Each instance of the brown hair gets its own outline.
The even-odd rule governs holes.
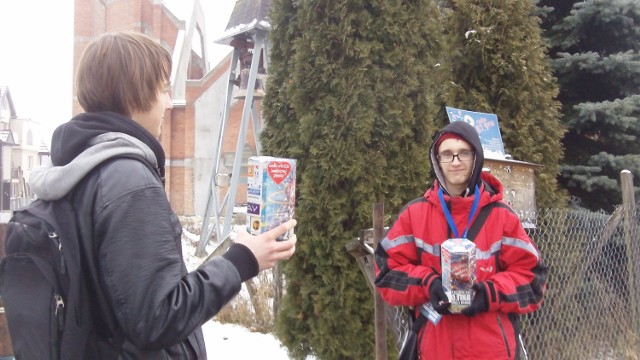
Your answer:
[[[86,112],[111,111],[130,117],[133,112],[145,112],[150,110],[153,102],[157,99],[159,90],[169,81],[172,63],[170,54],[164,47],[146,35],[131,32],[105,33],[88,45],[83,54],[76,73],[77,96],[80,104]]]

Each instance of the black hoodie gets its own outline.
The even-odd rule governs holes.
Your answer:
[[[437,160],[435,145],[443,134],[450,133],[458,135],[470,145],[475,152],[475,158],[472,172],[467,187],[467,191],[463,192],[463,196],[473,195],[476,185],[481,186],[481,173],[484,161],[484,155],[479,135],[476,129],[471,125],[463,121],[456,121],[449,124],[441,131],[435,135],[430,150],[430,160],[432,168],[435,173],[439,185],[448,193],[445,186],[444,177]]]

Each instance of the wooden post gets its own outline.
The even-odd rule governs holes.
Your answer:
[[[273,298],[273,314],[274,324],[278,315],[280,306],[282,299],[283,294],[282,289],[283,288],[281,266],[278,262],[274,267],[272,271],[274,281],[273,286],[274,295]]]
[[[0,297],[0,358],[12,356],[13,354],[12,346],[4,309],[4,305]],[[0,223],[0,259],[4,258],[5,254],[4,250],[5,246],[5,235],[7,224],[5,223]]]
[[[625,242],[627,249],[628,270],[629,276],[630,300],[632,316],[634,323],[633,325],[637,334],[640,334],[640,240],[638,237],[638,231],[635,216],[637,210],[635,199],[632,173],[628,170],[622,170],[620,174],[622,198],[623,203],[624,229]]]
[[[12,346],[8,327],[5,314],[4,307],[3,303],[0,297],[0,359],[4,359],[6,357],[12,356],[13,354]]]
[[[374,283],[375,278],[374,269],[374,251],[373,247],[368,245],[369,243],[373,245],[374,240],[373,229],[366,229],[361,232],[361,236],[357,238],[345,245],[346,250],[355,258],[359,267],[365,278],[365,281],[369,288],[373,297],[375,297],[376,291]],[[395,340],[397,349],[399,350],[404,336],[404,331],[399,325],[400,318],[406,316],[401,314],[402,310],[384,304],[387,322],[387,329],[391,330],[391,333]]]
[[[379,292],[374,290],[375,323],[375,334],[376,360],[388,360],[387,349],[387,340],[386,305]],[[384,207],[382,203],[375,203],[373,209],[373,220],[374,242],[374,249],[378,246],[384,234]]]

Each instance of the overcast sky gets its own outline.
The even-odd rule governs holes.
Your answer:
[[[49,137],[55,126],[67,121],[71,118],[73,55],[73,22],[74,0],[0,0],[0,85],[9,87],[18,117],[29,118],[40,123],[45,137]],[[205,12],[207,38],[212,68],[233,48],[212,43],[216,39],[224,32],[236,0],[199,0]],[[168,7],[178,18],[186,21],[193,7],[193,0],[164,0]]]

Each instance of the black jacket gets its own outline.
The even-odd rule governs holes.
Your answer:
[[[68,195],[77,211],[85,276],[93,300],[91,305],[99,335],[87,358],[100,359],[207,359],[201,325],[216,314],[220,308],[239,292],[242,282],[256,275],[258,271],[257,260],[246,247],[235,243],[224,256],[214,258],[189,273],[184,264],[181,243],[182,228],[167,199],[162,180],[164,173],[164,154],[158,141],[132,120],[113,113],[90,113],[80,115],[57,129],[52,140],[52,167],[36,171],[32,179],[38,196],[51,200]],[[120,349],[111,348],[108,341],[123,337],[125,342]]]

